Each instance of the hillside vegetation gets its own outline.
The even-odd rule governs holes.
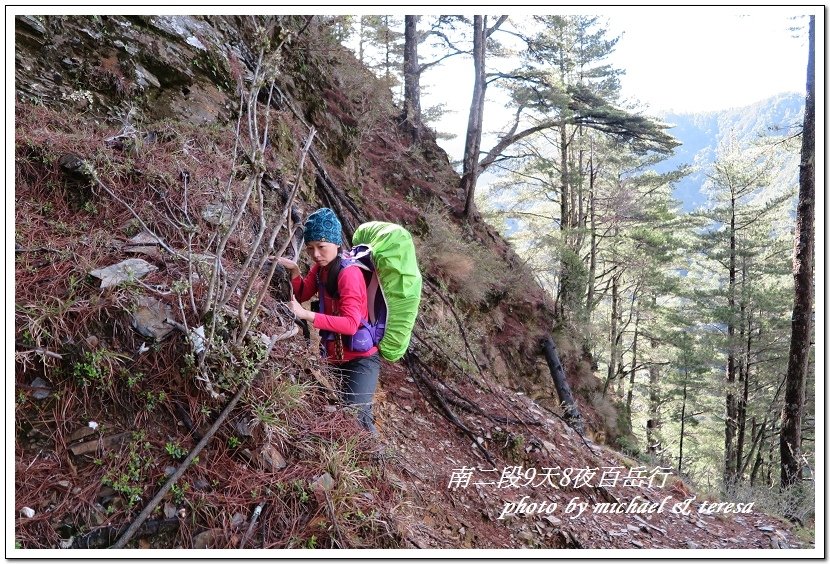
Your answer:
[[[126,548],[782,548],[803,546],[784,522],[759,510],[744,512],[708,511],[592,512],[575,519],[564,513],[570,502],[671,505],[697,495],[657,459],[634,459],[613,450],[620,436],[615,405],[593,393],[601,386],[580,335],[558,321],[549,298],[526,265],[490,224],[458,220],[464,203],[455,171],[431,134],[414,145],[400,128],[390,91],[333,39],[323,19],[302,17],[17,16],[15,24],[15,537],[16,549],[113,547],[147,507]],[[376,457],[371,439],[336,399],[336,385],[318,358],[314,334],[304,334],[282,302],[289,298],[286,275],[271,259],[282,254],[299,258],[298,224],[320,205],[336,209],[348,234],[367,219],[399,222],[413,234],[425,283],[421,308],[409,355],[398,364],[383,363],[376,411],[384,452]],[[539,343],[552,335],[587,428],[584,437],[567,425]],[[524,513],[517,502],[524,497],[556,510]],[[615,469],[628,483],[600,484],[601,469]],[[463,484],[463,469],[488,480]]]

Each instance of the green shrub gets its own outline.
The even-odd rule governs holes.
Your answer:
[[[814,481],[808,480],[782,491],[776,483],[772,486],[760,485],[751,486],[747,483],[743,482],[733,486],[730,498],[740,503],[754,502],[754,510],[776,515],[788,520],[792,520],[804,524],[809,522],[815,518],[815,510],[816,502]]]

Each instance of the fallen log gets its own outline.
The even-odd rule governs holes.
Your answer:
[[[227,405],[211,427],[196,446],[190,452],[173,475],[172,474],[156,495],[145,507],[123,534],[110,548],[119,549],[125,547],[127,543],[135,534],[150,514],[166,494],[188,468],[196,457],[207,444],[233,409],[245,390],[249,387],[250,382],[241,384],[235,395]]]
[[[117,537],[127,528],[126,524],[119,527],[113,526],[105,526],[90,532],[73,540],[71,548],[76,549],[92,549],[103,548],[113,543]],[[152,520],[144,522],[135,535],[136,538],[141,538],[149,536],[155,536],[164,533],[178,531],[179,523],[179,518],[169,518],[171,519]]]
[[[550,371],[555,388],[561,404],[564,410],[564,420],[575,430],[581,435],[585,433],[584,423],[565,376],[564,370],[557,353],[554,342],[549,335],[541,340],[541,346]]]

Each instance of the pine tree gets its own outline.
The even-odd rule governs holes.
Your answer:
[[[418,16],[406,15],[405,20],[404,73],[404,108],[401,121],[406,124],[414,141],[420,137],[421,121],[420,80],[420,72],[418,56],[418,45],[419,41],[417,27]]]
[[[399,29],[402,22],[393,16],[387,15],[365,15],[358,18],[358,58],[371,69],[384,79],[389,87],[393,88],[400,83],[402,73],[400,72],[403,53],[403,34]]]
[[[769,182],[776,163],[770,155],[769,147],[757,146],[743,147],[732,137],[719,150],[720,155],[708,176],[708,187],[711,197],[711,207],[701,214],[711,222],[700,235],[700,250],[705,253],[713,267],[713,273],[722,283],[711,296],[716,300],[713,310],[715,322],[724,328],[726,336],[723,342],[725,361],[724,484],[728,490],[738,481],[741,440],[739,431],[745,423],[746,412],[741,409],[746,402],[746,393],[742,394],[742,388],[748,389],[748,375],[742,360],[747,350],[746,336],[753,334],[747,311],[752,295],[747,292],[752,278],[750,272],[758,269],[757,241],[751,235],[761,233],[767,238],[771,229],[771,218],[791,197],[790,193],[773,193]]]

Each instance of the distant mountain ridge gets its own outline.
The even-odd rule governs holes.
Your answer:
[[[669,113],[659,116],[663,121],[674,126],[668,132],[682,142],[673,157],[664,161],[657,167],[660,172],[672,170],[684,164],[697,166],[695,171],[678,183],[675,189],[675,197],[681,200],[684,211],[690,211],[705,204],[705,197],[700,191],[708,166],[714,162],[719,144],[732,130],[741,142],[749,143],[760,133],[776,136],[792,134],[800,128],[803,120],[804,95],[796,93],[783,93],[747,106],[718,111],[695,113]],[[788,175],[793,164],[789,162],[785,165]]]

